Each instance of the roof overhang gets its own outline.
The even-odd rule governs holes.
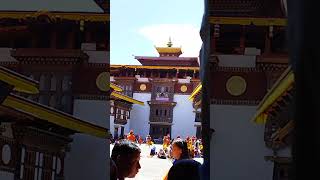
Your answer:
[[[266,94],[258,106],[257,111],[252,120],[256,123],[265,123],[267,120],[268,116],[268,112],[272,105],[277,102],[280,97],[282,96],[292,88],[294,83],[294,74],[290,67],[290,65],[275,83],[268,93]]]
[[[79,21],[84,20],[82,21],[101,22],[109,22],[110,20],[110,15],[108,14],[103,13],[85,12],[58,12],[38,11],[24,11],[26,12],[20,11],[16,11],[18,12],[12,11],[0,11],[0,19],[6,18],[13,19],[19,19],[36,18],[44,15],[50,18],[51,19],[61,19]]]
[[[101,138],[108,138],[108,133],[107,129],[78,119],[70,115],[48,107],[34,102],[15,95],[10,94],[3,102],[2,105],[25,113],[41,120],[46,121],[65,128],[72,130],[76,132],[83,133]]]
[[[115,91],[122,92],[123,90],[121,87],[113,83],[110,83],[110,88],[111,88]]]
[[[10,70],[1,66],[0,67],[0,80],[10,85],[14,86],[14,90],[21,92],[32,94],[39,94],[38,85],[39,87],[38,82],[37,82],[26,77]]]
[[[150,66],[134,65],[111,65],[110,68],[120,68],[137,69],[151,69],[168,70],[190,70],[199,71],[200,68],[198,67],[189,67],[173,66]]]
[[[159,54],[160,53],[173,53],[182,54],[181,47],[155,47]]]
[[[200,92],[202,88],[202,85],[203,84],[199,83],[190,96],[189,99],[190,100],[192,101],[196,95]]]
[[[287,19],[285,18],[260,18],[242,17],[211,17],[213,16],[209,17],[209,23],[212,24],[231,25],[246,25],[265,26],[287,26]]]
[[[111,97],[113,97],[129,102],[134,104],[138,104],[144,106],[144,102],[140,101],[137,100],[125,95],[121,94],[117,92],[113,91],[111,94]]]

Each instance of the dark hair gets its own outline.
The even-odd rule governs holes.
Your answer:
[[[200,180],[201,175],[200,177],[201,172],[200,167],[201,169],[201,164],[198,162],[194,160],[188,159],[189,160],[185,159],[186,160],[181,160],[174,164],[170,169],[168,175],[168,180],[180,180],[184,179],[193,180]]]
[[[117,160],[118,155],[131,155],[138,152],[140,153],[141,151],[139,147],[137,145],[130,141],[126,140],[122,140],[120,141],[114,145],[112,152],[111,159],[115,161]]]
[[[174,145],[181,149],[182,151],[182,153],[179,160],[184,159],[189,159],[190,157],[188,147],[187,142],[181,139],[177,139],[173,141],[172,145]]]

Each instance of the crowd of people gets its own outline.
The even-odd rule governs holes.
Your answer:
[[[140,145],[143,144],[147,144],[150,148],[150,155],[152,156],[158,154],[158,157],[162,159],[168,158],[172,158],[172,154],[171,154],[173,146],[174,139],[171,139],[169,134],[163,137],[162,142],[162,149],[159,149],[157,153],[156,148],[154,145],[155,143],[151,136],[149,135],[148,134],[144,141],[141,136],[134,134],[133,130],[130,131],[130,132],[121,139],[113,140],[112,143],[114,143],[120,140],[125,139]],[[203,147],[201,139],[197,138],[194,136],[191,137],[187,136],[184,140],[179,136],[175,139],[178,139],[182,140],[186,142],[189,154],[191,158],[198,158],[202,157]]]
[[[200,179],[200,170],[201,164],[191,158],[202,157],[202,152],[203,148],[201,140],[194,137],[187,137],[183,140],[180,136],[172,140],[169,135],[163,137],[163,142],[162,146],[157,153],[155,144],[151,136],[149,135],[143,140],[140,136],[136,136],[131,129],[127,136],[123,139],[115,141],[114,147],[112,151],[111,160],[111,179],[117,180],[121,180],[127,177],[130,178],[134,177],[138,172],[141,167],[139,162],[141,150],[140,151],[139,145],[144,144],[148,145],[150,150],[150,157],[156,156],[159,158],[164,159],[168,158],[172,159],[173,165],[170,169],[167,174],[164,175],[163,180],[168,180],[185,179],[196,180]]]

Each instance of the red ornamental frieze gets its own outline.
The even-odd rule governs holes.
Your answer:
[[[152,89],[152,85],[151,83],[143,82],[136,82],[134,85],[134,90],[135,92],[146,93],[151,93]]]
[[[257,101],[261,100],[266,93],[267,85],[267,79],[265,73],[261,72],[211,72],[211,80],[210,84],[211,88],[210,97],[212,99],[233,101]]]

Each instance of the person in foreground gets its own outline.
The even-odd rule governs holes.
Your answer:
[[[141,167],[139,162],[140,160],[140,155],[141,151],[139,147],[134,143],[127,140],[122,140],[114,145],[111,156],[110,163],[110,174],[111,180],[123,180],[126,178],[131,178],[135,177]]]
[[[185,159],[190,159],[190,157],[188,149],[187,142],[181,139],[177,139],[173,141],[172,146],[172,157],[174,158],[174,162],[172,163],[175,163],[180,160]]]
[[[171,146],[172,146],[172,150],[171,155],[173,158],[174,159],[173,164],[174,165],[179,161],[186,159],[190,159],[190,157],[187,142],[179,138],[174,140]],[[163,180],[168,180],[168,172],[163,178]]]
[[[190,159],[184,159],[176,162],[170,169],[168,175],[167,180],[181,180],[185,179],[192,180],[200,180],[201,176],[201,172],[200,167],[201,169],[201,164],[198,162],[194,160]]]

